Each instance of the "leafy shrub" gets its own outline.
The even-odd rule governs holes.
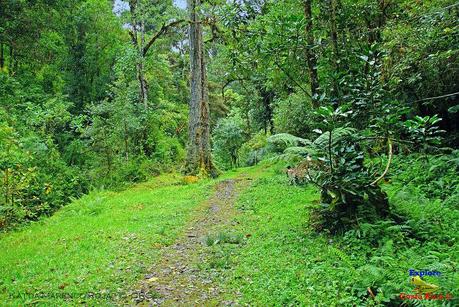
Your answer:
[[[293,147],[306,146],[311,144],[310,140],[305,139],[286,133],[279,133],[281,134],[276,134],[271,136],[267,139],[268,145],[268,149],[273,152],[276,153],[282,153],[288,148]]]
[[[161,133],[157,138],[155,146],[154,145],[155,151],[153,157],[157,162],[167,166],[167,167],[172,168],[174,165],[184,160],[185,154],[184,146],[180,143],[178,139],[176,138],[169,137]]]
[[[417,187],[427,198],[437,198],[444,200],[459,194],[459,179],[457,175],[459,171],[459,150],[455,150],[450,155],[429,155],[427,160],[425,155],[421,155],[417,154],[409,156],[399,156],[394,159],[393,170],[398,182],[403,185],[409,185],[413,187]]]
[[[436,115],[432,116],[427,116],[423,117],[419,116],[415,116],[414,118],[406,121],[405,124],[412,139],[414,144],[425,153],[427,152],[429,148],[433,145],[437,145],[441,144],[441,140],[440,135],[446,131],[438,129],[440,128],[436,125],[442,120]]]
[[[160,174],[171,169],[170,165],[161,163],[160,161],[153,159],[149,159],[140,156],[126,160],[122,158],[118,158],[114,160],[112,166],[109,170],[105,167],[94,167],[88,172],[89,178],[93,188],[102,189],[117,189],[117,190],[125,188],[133,183],[136,183],[144,181],[148,178],[159,175]]]
[[[315,173],[310,180],[320,187],[321,191],[321,206],[314,212],[319,215],[314,216],[312,221],[320,230],[323,226],[334,232],[348,225],[357,225],[360,220],[370,221],[387,215],[389,211],[389,207],[388,200],[386,195],[377,184],[372,184],[374,178],[369,167],[364,164],[364,153],[358,145],[358,138],[349,135],[342,136],[335,142],[331,142],[332,146],[328,146],[323,150],[317,149],[318,155],[315,159],[321,159],[325,161]],[[333,132],[331,137],[333,140]]]
[[[273,103],[275,103],[275,109],[273,119],[277,131],[299,136],[305,136],[311,133],[314,128],[312,127],[313,122],[311,116],[313,113],[312,105],[309,97],[303,94],[298,93],[294,93],[283,99],[279,99]]]
[[[293,157],[305,164],[306,179],[321,190],[321,203],[311,216],[311,222],[318,230],[327,229],[333,232],[339,231],[350,225],[356,225],[360,219],[371,221],[387,214],[389,210],[389,206],[386,194],[381,189],[374,180],[374,176],[372,167],[364,163],[365,157],[364,149],[360,144],[362,139],[355,129],[345,126],[339,126],[339,119],[347,117],[350,112],[345,112],[339,108],[335,110],[323,106],[317,113],[323,118],[322,128],[326,129],[324,133],[320,128],[315,130],[319,135],[314,142],[286,134],[274,135],[269,139],[278,152],[284,150],[280,158],[287,159]]]
[[[219,120],[213,132],[213,150],[218,162],[225,168],[233,168],[239,166],[239,150],[244,142],[245,138],[243,128],[243,123],[241,117],[237,114]]]
[[[383,186],[390,198],[391,210],[390,214],[386,219],[361,223],[355,228],[347,231],[338,241],[347,255],[365,255],[354,263],[355,270],[352,275],[352,294],[364,301],[372,300],[386,305],[399,305],[403,303],[399,297],[401,292],[412,293],[412,287],[408,281],[408,269],[424,269],[441,271],[442,277],[430,281],[441,287],[443,292],[452,293],[453,297],[457,297],[457,281],[459,277],[455,269],[458,256],[457,250],[452,247],[458,243],[459,215],[456,204],[449,203],[450,199],[457,197],[459,191],[446,189],[439,191],[437,180],[446,182],[456,180],[457,169],[453,162],[458,153],[443,156],[429,156],[428,165],[424,155],[398,156],[395,160],[390,183]],[[435,165],[432,177],[425,171]],[[368,286],[376,296],[372,299],[368,295]],[[450,301],[452,305],[457,304],[457,300]]]
[[[358,131],[347,118],[355,116],[353,111],[347,111],[345,107],[332,108],[323,106],[319,108],[316,114],[321,121],[316,122],[320,129],[314,129],[319,135],[313,142],[287,134],[280,134],[269,137],[268,141],[273,151],[279,153],[278,157],[302,165],[307,180],[321,190],[321,205],[311,214],[311,222],[318,230],[327,229],[333,232],[343,230],[352,225],[356,226],[363,221],[373,222],[389,214],[389,205],[387,195],[378,184],[388,173],[393,157],[393,142],[397,135],[405,134],[424,149],[424,163],[429,163],[426,154],[430,144],[440,144],[439,130],[436,124],[441,120],[437,117],[415,117],[415,119],[406,121],[405,127],[398,122],[403,111],[395,103],[387,106],[382,118],[374,117],[368,122],[373,124],[365,130]],[[382,141],[388,148],[388,155],[386,159],[384,170],[369,156],[366,143],[372,140]],[[437,183],[436,190],[442,191],[444,187],[448,193],[457,187],[457,165],[456,158],[448,158],[454,165],[450,175],[437,180],[427,175],[427,179]],[[442,171],[442,163],[430,165],[431,174],[435,177],[435,170]]]
[[[267,138],[266,134],[260,131],[254,135],[251,139],[244,143],[239,150],[238,154],[239,156],[239,160],[246,166],[251,166],[255,165],[263,159],[267,153],[266,147],[267,143]]]
[[[36,220],[43,215],[49,215],[67,203],[71,198],[80,196],[88,190],[88,183],[78,168],[70,167],[64,162],[55,148],[46,146],[41,143],[36,143],[36,150],[32,152],[24,150],[23,145],[20,143],[4,152],[9,155],[0,158],[0,178],[2,179],[0,207],[0,227],[11,227],[24,221]],[[32,149],[29,142],[28,150]]]
[[[15,112],[6,112],[0,107],[0,228],[7,228],[12,227],[24,221],[36,220],[43,215],[49,215],[67,203],[71,198],[80,196],[88,190],[88,182],[79,168],[66,164],[57,144],[64,137],[56,132],[68,123],[69,118],[67,109],[70,105],[65,101],[58,99],[46,99],[49,97],[38,95],[29,99],[36,99],[35,104],[31,102],[24,103],[29,108],[33,108],[34,112],[41,116],[30,116],[26,119],[33,129],[28,128],[17,124],[18,128],[13,128],[11,123],[15,123]],[[16,97],[11,97],[12,101],[23,103]],[[51,131],[55,138],[49,136]],[[8,83],[2,86],[9,86]]]

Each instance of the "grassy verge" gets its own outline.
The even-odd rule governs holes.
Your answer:
[[[422,301],[425,306],[453,306],[457,303],[459,276],[456,270],[458,258],[456,239],[458,211],[441,207],[439,202],[426,202],[419,204],[417,195],[409,194],[403,199],[396,184],[388,188],[393,209],[404,216],[405,222],[399,224],[392,220],[371,224],[362,224],[360,229],[351,230],[343,236],[330,237],[312,232],[307,225],[309,208],[313,207],[318,197],[317,192],[309,187],[304,188],[288,185],[286,178],[273,168],[267,172],[239,197],[238,206],[243,212],[238,218],[238,226],[233,231],[246,234],[245,243],[238,248],[229,244],[218,245],[219,251],[214,253],[224,259],[227,267],[225,285],[234,293],[240,292],[240,303],[258,306],[316,305],[321,306],[399,306],[402,302],[399,298],[400,293],[414,293],[414,286],[409,283],[409,269],[441,271],[441,277],[427,277],[427,281],[441,286],[439,293],[452,295],[453,301]],[[438,227],[444,228],[443,232],[435,232]]]
[[[206,181],[191,185],[177,185],[179,178],[170,175],[166,175],[119,193],[111,192],[99,192],[88,195],[62,209],[53,216],[14,232],[0,235],[0,302],[5,302],[9,305],[20,305],[30,303],[37,303],[45,305],[61,305],[83,303],[109,304],[117,295],[127,294],[127,290],[138,280],[156,257],[161,246],[171,244],[181,231],[192,211],[212,190],[212,182]],[[95,297],[88,300],[88,293],[95,293]]]
[[[440,277],[426,277],[427,281],[440,286],[439,293],[453,295],[450,301],[421,301],[424,306],[454,306],[458,304],[459,289],[458,258],[459,213],[454,202],[425,197],[414,185],[402,184],[395,176],[391,185],[385,187],[390,196],[392,212],[399,216],[372,224],[362,222],[360,228],[351,230],[340,237],[314,233],[308,225],[310,208],[316,206],[319,196],[314,188],[288,185],[286,176],[275,166],[263,166],[226,172],[219,180],[245,175],[255,179],[250,187],[242,191],[237,201],[240,212],[228,228],[206,239],[210,254],[209,261],[202,264],[202,269],[219,270],[228,300],[258,306],[316,305],[321,306],[398,306],[403,303],[399,298],[400,293],[414,294],[414,286],[409,283],[409,269],[441,271]],[[107,192],[93,193],[71,204],[52,217],[18,231],[0,236],[0,301],[12,305],[35,303],[46,305],[73,305],[79,303],[109,305],[116,295],[127,294],[157,258],[160,247],[171,244],[183,230],[195,207],[211,193],[214,182],[205,181],[190,185],[177,185],[178,179],[170,176],[162,176],[151,182],[139,185],[121,193]],[[99,296],[88,300],[87,293],[94,293]],[[405,301],[406,306],[414,303]]]

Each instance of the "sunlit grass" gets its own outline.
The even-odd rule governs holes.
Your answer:
[[[197,184],[187,185],[180,184],[179,176],[164,175],[120,193],[108,192],[99,192],[88,195],[64,208],[51,217],[0,237],[0,301],[8,302],[12,305],[35,302],[57,304],[85,302],[86,298],[67,300],[56,298],[41,298],[35,295],[42,292],[44,296],[85,295],[92,292],[107,295],[108,300],[99,299],[98,304],[110,303],[112,294],[120,295],[125,294],[129,286],[136,282],[155,259],[161,246],[171,244],[182,230],[193,209],[212,192],[213,181],[205,180]],[[12,299],[13,295],[23,297]]]
[[[214,253],[232,269],[222,272],[226,277],[225,285],[231,294],[227,299],[234,299],[234,293],[239,293],[239,303],[257,306],[358,306],[362,305],[377,306],[388,303],[401,304],[397,299],[401,292],[412,293],[414,288],[409,282],[408,270],[412,268],[426,268],[440,270],[444,276],[440,279],[428,281],[440,284],[443,292],[457,296],[457,284],[459,276],[454,269],[458,258],[457,247],[451,248],[450,243],[441,237],[447,233],[428,233],[430,240],[423,243],[415,240],[401,227],[382,220],[380,224],[367,224],[344,236],[328,236],[324,233],[318,234],[309,228],[309,211],[312,206],[316,206],[319,195],[312,186],[300,187],[288,185],[286,176],[273,166],[241,194],[237,204],[242,211],[237,220],[237,226],[232,230],[244,233],[247,239],[243,245],[214,245]],[[397,196],[395,189],[389,191],[393,208],[405,213],[407,218],[411,218],[418,231],[440,227],[435,222],[450,226],[452,230],[457,229],[457,211],[446,209],[438,210],[438,203],[420,204],[416,194],[407,194],[404,200]],[[436,306],[437,302],[423,302],[428,306]],[[368,291],[369,286],[377,298],[372,298]],[[453,239],[457,235],[449,231],[449,238]],[[448,305],[453,307],[457,300]]]

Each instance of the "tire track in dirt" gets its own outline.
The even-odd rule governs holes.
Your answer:
[[[186,228],[186,233],[173,244],[162,249],[160,260],[151,267],[150,272],[140,284],[139,288],[132,293],[136,300],[130,303],[140,306],[228,306],[236,305],[231,301],[223,301],[221,297],[224,292],[218,285],[219,274],[217,270],[207,270],[203,268],[209,259],[209,252],[205,242],[207,236],[215,234],[217,230],[230,228],[234,218],[237,214],[237,210],[234,205],[239,192],[246,187],[251,178],[240,176],[238,178],[221,181],[215,187],[215,191],[209,199],[198,207],[191,221]]]

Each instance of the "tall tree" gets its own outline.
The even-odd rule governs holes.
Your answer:
[[[203,39],[203,29],[201,20],[199,14],[201,0],[187,0],[190,20],[189,35],[190,53],[191,75],[191,95],[189,121],[189,139],[187,156],[185,170],[186,174],[205,174],[213,177],[217,175],[217,171],[212,161],[210,141],[210,120],[208,88],[206,72],[206,68],[205,53]]]
[[[335,98],[339,98],[339,88],[337,75],[339,74],[340,68],[340,63],[339,59],[340,57],[338,41],[337,18],[337,14],[338,0],[330,0],[330,35],[332,46],[332,62],[334,71],[333,75],[332,84],[332,92]]]
[[[308,67],[311,91],[312,101],[314,107],[318,107],[319,85],[318,75],[317,70],[317,60],[315,55],[312,49],[313,49],[315,43],[314,39],[313,28],[312,3],[312,0],[304,0],[303,4],[304,6],[304,12],[306,23],[305,28],[307,43],[307,47],[305,53]]]
[[[145,73],[145,69],[146,57],[149,51],[156,41],[170,30],[182,24],[185,20],[181,19],[169,21],[168,23],[164,22],[160,25],[156,22],[151,23],[151,19],[158,19],[158,16],[150,16],[150,23],[146,25],[146,21],[148,10],[145,3],[141,0],[129,0],[130,19],[131,27],[129,33],[132,43],[138,54],[137,62],[136,64],[137,76],[139,83],[139,97],[140,103],[144,104],[146,109],[148,106],[148,85]],[[153,34],[150,39],[145,38],[147,35],[146,28],[159,28],[157,32]],[[168,5],[163,5],[158,8],[158,14],[162,14],[168,16],[165,11]]]
[[[131,18],[132,31],[129,32],[131,36],[134,47],[138,52],[138,57],[136,65],[138,81],[139,81],[139,99],[141,103],[148,107],[148,92],[144,69],[145,63],[145,58],[144,54],[143,49],[145,45],[145,25],[144,18],[137,12],[140,11],[139,6],[141,2],[137,0],[130,0],[129,3],[130,8]],[[140,39],[139,36],[139,31],[140,33]]]

